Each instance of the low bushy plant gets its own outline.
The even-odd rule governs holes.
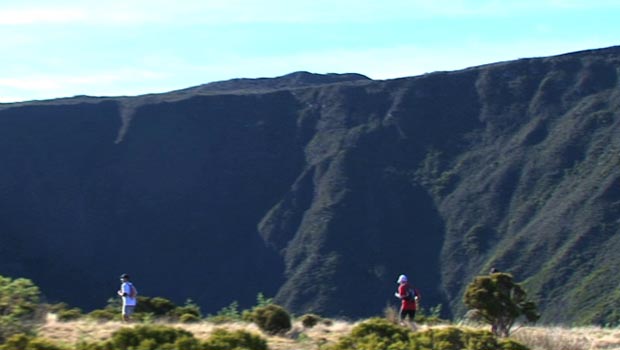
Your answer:
[[[20,334],[15,334],[8,338],[4,344],[0,345],[0,350],[61,350],[63,349],[59,346],[46,339],[36,337],[32,337],[22,333],[18,333]]]
[[[464,349],[479,350],[529,350],[526,346],[511,340],[500,339],[488,331],[471,330],[455,327],[447,327],[445,328],[431,329],[421,332],[411,333],[410,339],[411,349],[422,350],[460,350]]]
[[[70,309],[62,310],[57,313],[57,320],[63,322],[65,322],[79,319],[83,316],[82,311],[82,310],[78,308],[72,308]]]
[[[188,299],[183,306],[179,306],[175,308],[172,312],[176,317],[180,317],[182,315],[191,314],[197,317],[198,318],[202,318],[202,314],[199,306],[196,304],[190,299]]]
[[[203,343],[201,349],[208,350],[231,350],[235,349],[252,350],[268,350],[267,341],[263,338],[257,335],[241,330],[233,331],[229,331],[222,329],[216,329],[211,335],[208,340]]]
[[[5,340],[4,344],[0,345],[0,350],[25,350],[31,338],[27,335],[23,333],[18,333],[12,335]]]
[[[420,324],[435,325],[449,322],[447,320],[441,319],[440,314],[441,316],[442,304],[437,305],[428,309],[421,307],[416,313],[415,322]]]
[[[184,314],[179,317],[179,322],[184,323],[197,323],[201,321],[201,318],[199,317],[194,314]]]
[[[165,298],[157,297],[137,296],[137,305],[135,311],[137,313],[149,313],[157,317],[167,316],[178,307],[171,301]]]
[[[320,316],[313,314],[306,314],[302,316],[301,315],[300,320],[302,324],[305,328],[311,328],[318,324],[322,319]]]
[[[267,333],[272,335],[285,333],[291,329],[291,317],[287,310],[281,306],[274,304],[268,304],[264,306],[258,306],[252,309],[252,310],[246,317],[257,325],[262,330]]]
[[[347,350],[351,349],[364,350],[386,349],[401,350],[460,350],[464,349],[471,350],[528,350],[526,346],[511,340],[497,338],[489,331],[476,331],[455,327],[435,328],[419,332],[413,332],[409,329],[395,324],[385,319],[376,318],[364,322],[353,328],[350,334],[342,338],[329,349],[334,350]]]
[[[97,309],[99,310],[94,310],[87,314],[86,317],[93,320],[103,322],[110,321],[116,319],[120,317],[120,309],[119,311],[115,311],[104,309]]]
[[[209,315],[207,318],[208,321],[217,324],[221,324],[229,322],[234,322],[242,320],[242,315],[239,311],[239,307],[238,302],[234,301],[230,305],[223,308],[216,313],[216,315]]]
[[[198,343],[190,340],[194,338],[193,333],[180,329],[158,325],[146,325],[130,328],[123,328],[113,333],[110,339],[103,348],[114,350],[156,350],[169,350],[177,349],[178,343],[182,343],[188,346],[195,343],[196,347]],[[195,348],[185,349],[188,350],[194,350]]]
[[[146,323],[151,323],[156,320],[178,321],[185,322],[193,322],[202,318],[200,307],[188,299],[183,306],[178,306],[168,299],[160,297],[137,296],[137,302],[136,311],[132,316],[133,321],[140,321]],[[88,318],[100,321],[108,321],[120,318],[121,302],[119,298],[111,298],[103,309],[94,310],[88,314]],[[180,320],[182,316],[185,320]]]
[[[350,334],[340,339],[339,342],[332,346],[329,350],[347,350],[351,349],[364,350],[389,349],[397,349],[402,350],[406,349],[409,344],[409,336],[411,332],[407,329],[382,318],[373,318],[359,324],[353,328]]]

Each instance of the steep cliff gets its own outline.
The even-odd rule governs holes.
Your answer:
[[[142,294],[164,296],[180,301],[191,297],[210,313],[235,300],[249,306],[258,292],[266,293],[298,314],[308,311],[329,315],[365,316],[378,314],[391,299],[397,274],[407,273],[422,293],[426,307],[442,303],[446,314],[461,315],[463,289],[473,276],[494,267],[515,274],[539,303],[545,322],[618,322],[620,258],[614,252],[620,249],[620,47],[550,57],[517,61],[385,81],[374,81],[359,75],[318,75],[301,72],[274,79],[245,79],[215,83],[165,94],[114,98],[76,98],[0,105],[0,269],[0,274],[30,277],[41,286],[49,298],[87,307],[100,307],[114,292],[120,272],[132,273]]]

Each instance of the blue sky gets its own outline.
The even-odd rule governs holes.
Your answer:
[[[517,1],[449,0],[258,0],[179,0],[175,1],[147,0],[66,1],[0,0],[0,102],[45,99],[77,95],[109,96],[130,95],[169,91],[221,80],[236,78],[274,77],[301,70],[319,73],[362,73],[376,80],[418,75],[439,70],[455,70],[477,65],[520,58],[546,56],[581,50],[620,45],[620,0],[521,0]]]

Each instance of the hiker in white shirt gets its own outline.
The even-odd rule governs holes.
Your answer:
[[[129,280],[130,278],[128,274],[122,274],[120,278],[122,283],[120,289],[117,294],[122,297],[122,318],[123,322],[129,322],[134,311],[135,307],[137,303],[137,290]]]

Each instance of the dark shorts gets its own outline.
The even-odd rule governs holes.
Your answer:
[[[122,315],[124,315],[129,316],[133,314],[135,309],[135,305],[126,305],[122,307]]]
[[[401,310],[400,313],[400,319],[401,321],[406,319],[408,316],[411,321],[414,321],[416,310]]]

